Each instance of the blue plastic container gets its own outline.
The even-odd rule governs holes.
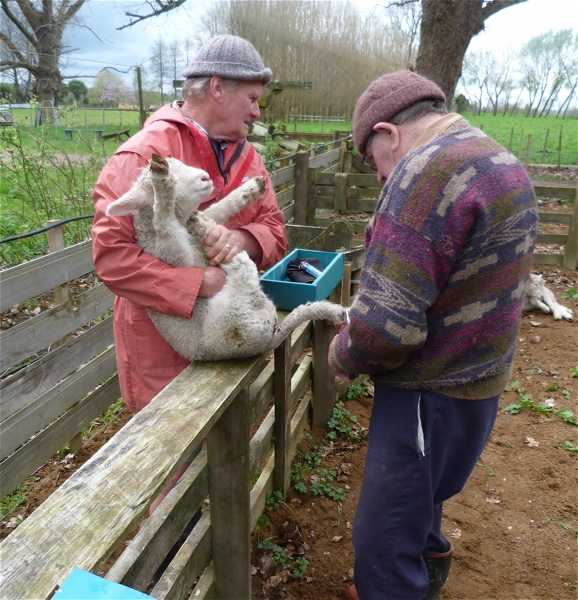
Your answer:
[[[96,575],[78,568],[74,568],[70,574],[55,593],[52,600],[153,600],[151,596],[138,591],[121,584],[115,583],[104,579]]]
[[[344,272],[344,254],[304,249],[295,249],[261,276],[261,283],[264,290],[273,301],[279,310],[291,310],[302,304],[326,299],[342,279]],[[317,259],[323,268],[321,275],[311,283],[300,283],[291,281],[286,274],[287,266],[289,262],[295,259],[304,259],[313,258]]]

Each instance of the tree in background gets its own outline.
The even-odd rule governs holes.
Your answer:
[[[41,112],[42,117],[52,122],[57,118],[55,109],[57,96],[62,80],[59,66],[59,62],[64,51],[63,36],[66,26],[71,23],[86,0],[0,0],[4,15],[16,28],[22,37],[9,37],[0,29],[0,41],[10,58],[0,66],[0,70],[23,69],[29,72],[35,78],[34,91],[38,100],[45,109]],[[20,42],[23,37],[29,46],[21,46]],[[26,50],[30,47],[34,50],[31,54]]]
[[[419,50],[415,66],[417,72],[433,80],[442,88],[449,102],[453,99],[458,81],[462,73],[462,65],[469,45],[473,37],[484,30],[485,21],[505,8],[527,1],[528,0],[421,0],[422,12]],[[403,0],[392,4],[403,4],[418,0]]]
[[[480,112],[484,110],[491,110],[495,116],[501,109],[502,114],[511,113],[520,109],[520,102],[523,97],[525,115],[537,117],[545,116],[556,110],[555,106],[558,102],[557,114],[565,114],[572,100],[576,98],[576,92],[578,85],[578,36],[569,29],[554,32],[550,31],[530,39],[518,52],[498,57],[488,50],[469,53],[465,57],[461,82],[470,98],[475,100],[476,109]],[[515,102],[511,101],[513,94],[517,95]]]
[[[135,105],[136,101],[134,91],[129,85],[127,85],[121,77],[107,71],[102,71],[97,77],[94,85],[89,94],[92,102],[110,106],[118,107],[120,103],[125,103]]]
[[[357,7],[349,2],[326,2],[319,0],[283,2],[246,0],[224,0],[210,6],[201,21],[201,29],[207,37],[227,33],[244,37],[253,43],[273,72],[273,79],[284,82],[304,81],[313,83],[313,89],[306,91],[287,90],[281,93],[265,116],[270,120],[283,118],[289,113],[302,112],[324,115],[350,116],[360,91],[374,78],[403,63],[403,56],[392,55],[388,37],[383,35],[382,27],[375,19],[363,21]]]
[[[566,83],[567,74],[575,68],[578,55],[576,47],[576,38],[571,29],[566,29],[555,32],[551,31],[538,35],[527,42],[520,50],[522,75],[522,80],[526,86],[530,97],[530,101],[527,109],[527,115],[540,116],[548,114],[554,102]]]
[[[150,48],[149,62],[150,66],[149,71],[154,77],[154,87],[160,92],[161,98],[161,104],[164,104],[164,87],[169,77],[170,70],[169,57],[169,51],[167,45],[161,37],[159,36],[155,43]]]
[[[78,105],[80,103],[81,99],[85,97],[88,92],[88,88],[83,82],[79,80],[74,79],[69,82],[68,87],[69,92],[75,99]]]

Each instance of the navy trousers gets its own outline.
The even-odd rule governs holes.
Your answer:
[[[429,586],[427,571],[423,556],[446,552],[451,547],[441,531],[442,503],[461,491],[479,459],[491,433],[497,413],[499,396],[483,400],[462,400],[426,391],[413,391],[394,389],[376,381],[374,401],[369,431],[369,440],[362,486],[353,529],[353,543],[355,552],[354,579],[359,600],[423,600]]]

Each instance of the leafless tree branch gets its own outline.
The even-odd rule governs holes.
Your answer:
[[[131,21],[117,28],[117,30],[123,30],[143,21],[170,11],[184,4],[186,0],[155,0],[155,2],[145,2],[141,9],[137,12],[125,12],[126,16],[132,19]]]

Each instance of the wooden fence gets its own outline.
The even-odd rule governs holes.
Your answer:
[[[292,454],[309,418],[313,426],[325,426],[332,413],[337,387],[328,370],[326,359],[329,343],[335,331],[332,323],[305,323],[270,357],[192,364],[53,494],[1,544],[0,598],[45,598],[76,566],[93,572],[106,571],[107,578],[143,591],[187,524],[208,498],[210,505],[151,593],[156,598],[185,598],[196,580],[195,597],[250,598],[250,534],[265,505],[267,493],[288,487]],[[2,449],[9,455],[2,464],[2,481],[7,491],[119,397],[109,316],[76,337],[69,336],[77,327],[109,312],[112,296],[101,284],[3,333],[3,368],[47,344],[63,344],[15,373],[3,383]],[[90,243],[86,242],[2,273],[3,308],[75,279],[92,269]],[[204,447],[177,486],[162,503],[153,516],[143,521],[135,536],[135,527],[147,515],[148,507],[172,475],[200,447]],[[313,226],[291,236],[326,250],[340,237],[325,235]],[[349,251],[347,273],[361,267],[362,251]],[[331,299],[348,304],[349,286],[347,282]],[[111,565],[110,556],[128,538],[135,537]]]

